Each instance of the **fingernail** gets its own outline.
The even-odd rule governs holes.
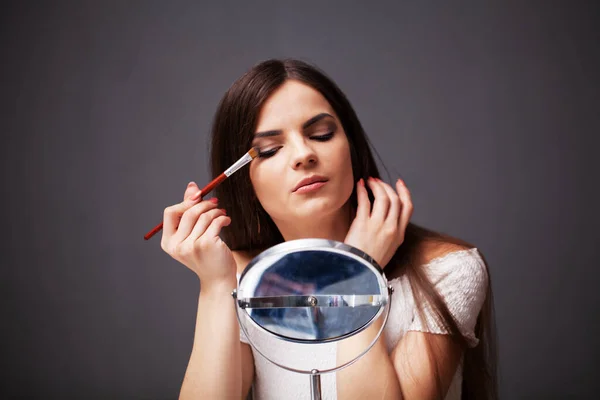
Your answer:
[[[190,199],[193,201],[194,201],[198,200],[201,196],[202,191],[198,191],[197,193],[193,195]]]
[[[364,186],[364,180],[362,177],[358,182],[359,185]]]
[[[227,214],[227,213],[225,209],[220,209],[226,216]]]
[[[213,202],[215,204],[219,203],[218,202],[218,198],[214,197],[209,200],[209,201]]]
[[[187,186],[188,188],[195,184],[195,182],[194,181],[190,181]]]
[[[398,181],[400,184],[405,185],[404,181],[403,180],[399,178]]]

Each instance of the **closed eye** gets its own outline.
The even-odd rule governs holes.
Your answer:
[[[321,135],[315,135],[310,137],[310,139],[311,139],[319,141],[326,141],[330,140],[333,136],[334,133],[333,132],[329,132],[329,133]]]
[[[269,150],[263,151],[259,149],[258,152],[258,157],[261,158],[268,158],[274,155],[282,146],[280,146]]]
[[[261,158],[268,158],[276,154],[277,151],[283,147],[284,146],[278,146],[276,147],[268,150],[264,150],[264,151],[260,149],[258,151],[258,157]],[[321,135],[316,135],[310,136],[310,139],[321,142],[325,142],[329,140],[333,137],[334,133],[335,132],[331,132]]]

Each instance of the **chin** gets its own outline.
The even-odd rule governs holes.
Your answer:
[[[345,203],[338,199],[340,201],[334,201],[333,199],[323,198],[316,198],[312,199],[308,199],[302,202],[303,203],[294,208],[294,214],[300,218],[316,218],[327,217],[340,211]]]

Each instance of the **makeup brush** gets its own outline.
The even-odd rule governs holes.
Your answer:
[[[252,160],[257,157],[258,153],[259,153],[257,148],[253,147],[237,161],[226,170],[208,184],[203,188],[201,189],[203,197],[209,193],[220,184],[228,177],[250,162]],[[144,236],[144,240],[148,240],[152,237],[163,228],[163,222],[161,222]]]

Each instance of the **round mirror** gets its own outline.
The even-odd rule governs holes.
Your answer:
[[[236,309],[242,333],[254,350],[272,363],[288,370],[315,376],[340,369],[353,363],[368,351],[380,335],[389,314],[389,305],[392,292],[382,271],[375,261],[364,252],[340,242],[322,239],[301,239],[282,243],[266,250],[253,259],[240,277],[237,290],[233,294],[237,303]],[[362,332],[369,333],[367,339],[355,340]],[[378,320],[375,330],[369,328]],[[342,349],[343,357],[335,354]],[[344,342],[353,344],[344,347]]]

